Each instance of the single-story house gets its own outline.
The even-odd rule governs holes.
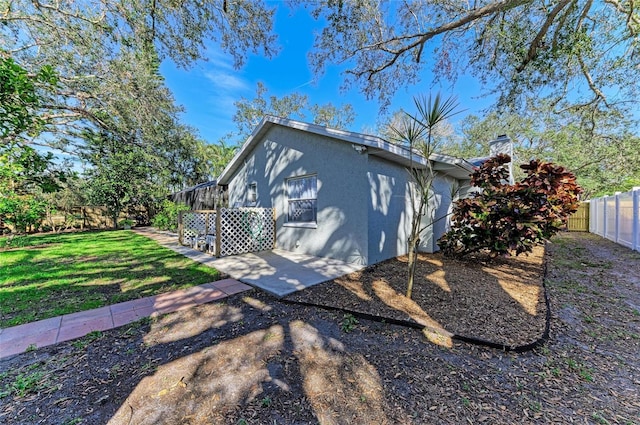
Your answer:
[[[379,137],[340,130],[266,115],[219,177],[218,184],[225,190],[230,207],[275,207],[276,225],[276,248],[367,265],[407,253],[407,243],[410,227],[412,182],[408,170],[408,166],[425,167],[426,159],[410,152],[407,148],[387,142]],[[458,197],[464,197],[468,191],[473,165],[468,161],[450,156],[434,154],[429,159],[437,173],[431,205],[432,216],[423,218],[425,223],[436,220],[421,241],[420,250],[432,253],[438,249],[436,241],[445,232],[452,203]]]

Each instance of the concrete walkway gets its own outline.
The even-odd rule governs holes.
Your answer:
[[[52,318],[8,328],[0,329],[0,359],[27,351],[31,347],[38,348],[82,337],[93,331],[102,331],[125,325],[146,317],[151,317],[176,311],[217,300],[252,288],[231,278],[190,288],[125,302],[99,308]]]
[[[135,228],[135,232],[155,240],[160,244],[203,264],[207,265],[227,274],[237,280],[259,288],[279,297],[285,296],[289,294],[320,283],[337,278],[366,267],[333,259],[313,256],[275,249],[271,251],[267,251],[217,258],[194,249],[180,245],[176,234],[158,231],[151,228]]]

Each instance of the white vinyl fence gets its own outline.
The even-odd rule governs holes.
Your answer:
[[[590,216],[589,231],[611,240],[619,244],[634,250],[640,251],[640,187],[635,187],[631,191],[622,193],[619,192],[614,195],[591,199],[590,202]]]

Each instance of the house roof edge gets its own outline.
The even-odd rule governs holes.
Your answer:
[[[221,173],[217,180],[220,185],[228,184],[232,176],[260,139],[262,135],[275,125],[291,128],[323,136],[366,147],[376,151],[385,153],[384,159],[406,166],[408,160],[418,165],[426,166],[426,160],[423,156],[413,153],[409,149],[399,145],[393,144],[377,136],[343,130],[335,129],[323,126],[270,115],[266,115],[256,127],[230,162]],[[473,166],[466,161],[462,159],[442,154],[431,154],[430,160],[447,164],[458,167],[466,171],[473,172]]]

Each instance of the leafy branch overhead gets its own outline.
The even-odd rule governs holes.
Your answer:
[[[37,111],[41,103],[41,99],[38,93],[41,89],[52,91],[56,86],[58,79],[51,66],[44,66],[32,75],[11,58],[0,56],[0,139],[12,139],[25,132],[36,134],[42,129],[44,122],[38,115]]]
[[[241,66],[251,53],[270,57],[277,52],[273,30],[274,7],[259,1],[243,1],[223,2],[216,0],[174,2],[162,0],[152,1],[128,0],[75,2],[68,0],[48,2],[26,0],[0,1],[0,36],[2,40],[2,102],[0,108],[2,136],[22,145],[41,145],[63,152],[71,158],[85,160],[96,154],[87,134],[104,134],[121,147],[141,150],[148,168],[155,170],[154,184],[175,190],[212,179],[223,166],[217,151],[198,137],[197,130],[181,123],[183,108],[176,103],[160,72],[160,63],[168,58],[179,66],[186,67],[205,57],[205,45],[212,42],[233,59],[234,65]]]
[[[76,154],[83,148],[82,134],[86,131],[108,132],[122,143],[133,143],[152,147],[171,145],[171,133],[194,132],[179,122],[182,108],[178,106],[160,74],[160,62],[168,57],[179,66],[186,67],[205,57],[205,44],[213,42],[232,57],[236,66],[241,66],[251,52],[270,57],[278,51],[272,29],[274,9],[259,1],[197,1],[190,0],[178,2],[158,0],[152,2],[136,0],[90,1],[80,4],[74,1],[40,2],[17,0],[0,2],[0,36],[3,40],[3,56],[8,56],[30,74],[34,74],[45,64],[55,70],[59,78],[56,89],[50,93],[39,93],[37,116],[55,137],[37,141]],[[23,137],[21,143],[33,143],[32,139]]]
[[[462,256],[481,251],[487,251],[493,256],[518,254],[531,252],[534,246],[542,243],[556,233],[565,225],[568,218],[579,207],[578,196],[582,190],[576,183],[575,176],[564,168],[551,163],[535,160],[520,166],[525,174],[524,178],[513,185],[506,184],[508,172],[505,166],[511,160],[508,155],[500,154],[486,162],[473,173],[471,184],[482,191],[472,193],[471,197],[456,201],[452,217],[452,228],[437,243],[446,255]]]
[[[425,70],[432,69],[436,78],[454,81],[462,73],[470,73],[485,83],[485,88],[500,94],[500,103],[520,111],[527,110],[524,98],[533,93],[547,98],[556,111],[582,107],[631,109],[637,102],[637,82],[632,77],[640,65],[640,3],[632,0],[482,0],[470,3],[453,0],[408,0],[401,2],[323,1],[289,2],[290,8],[306,7],[322,28],[308,54],[317,79],[328,67],[338,64],[346,69],[345,86],[357,85],[370,98],[378,98],[385,106],[397,90],[419,81]],[[257,0],[152,1],[89,1],[82,5],[68,0],[50,3],[24,0],[0,1],[1,32],[4,52],[32,75],[48,63],[60,77],[56,92],[41,101],[39,115],[49,129],[65,137],[47,142],[72,151],[83,144],[76,137],[84,129],[117,133],[123,143],[132,143],[131,133],[141,137],[135,142],[162,145],[170,128],[178,127],[180,111],[159,72],[159,64],[167,58],[185,68],[208,56],[206,47],[211,44],[232,58],[235,66],[241,66],[252,53],[271,58],[279,51],[274,26],[275,11],[283,5]],[[335,114],[335,105],[313,113],[328,123],[327,111]]]
[[[322,2],[307,1],[316,19],[326,21],[326,26],[317,36],[311,58],[315,72],[322,73],[329,64],[342,63],[347,67],[346,86],[356,85],[371,98],[377,97],[386,104],[399,87],[418,82],[425,68],[430,67],[436,77],[453,81],[463,73],[469,72],[485,83],[485,87],[500,94],[500,104],[517,109],[523,108],[523,95],[545,88],[546,95],[560,107],[623,106],[625,102],[634,101],[638,83],[628,75],[635,75],[640,64],[640,3],[632,0],[608,0],[601,2],[590,0],[483,0],[473,2],[414,0],[399,2],[359,2],[326,0]]]

